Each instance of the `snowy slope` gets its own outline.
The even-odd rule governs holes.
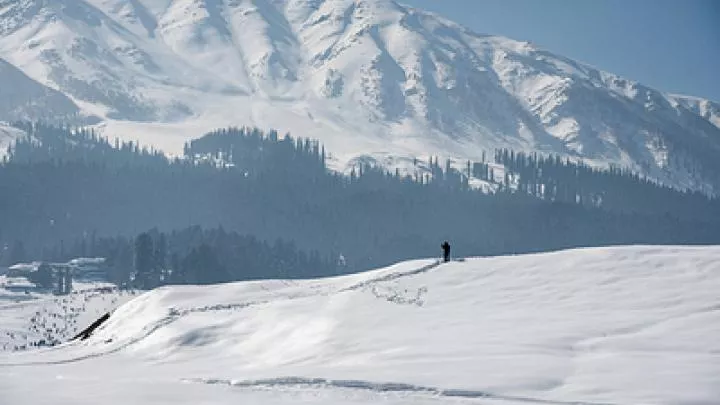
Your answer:
[[[6,62],[0,56],[0,120],[9,121],[36,119],[41,119],[46,122],[51,122],[57,120],[72,122],[80,112],[79,108],[67,97],[62,93],[44,86],[34,81],[14,66]]]
[[[35,81],[70,96],[86,115],[100,115],[105,134],[148,143],[172,153],[180,153],[183,142],[215,127],[233,124],[272,128],[322,140],[334,154],[332,164],[342,171],[358,156],[368,156],[383,164],[400,167],[409,158],[433,155],[478,161],[483,151],[504,147],[528,151],[555,152],[599,166],[616,165],[628,167],[669,184],[712,191],[720,186],[688,169],[688,165],[668,158],[668,149],[682,150],[703,165],[710,165],[720,151],[717,103],[667,94],[543,50],[528,43],[473,33],[451,21],[387,0],[0,0],[0,55]]]
[[[669,98],[678,105],[679,105],[699,115],[717,127],[720,127],[720,104],[704,99],[694,97],[679,95],[673,95]]]
[[[474,259],[437,265],[434,260],[413,261],[362,274],[312,281],[260,281],[204,287],[168,287],[149,292],[120,307],[90,340],[47,350],[0,355],[0,388],[5,404],[38,403],[69,404],[241,403],[392,404],[414,403],[511,404],[545,403],[560,404],[712,404],[720,397],[720,347],[717,337],[720,332],[720,248],[628,247],[577,250],[524,256]],[[31,381],[43,381],[43,390],[35,390]]]
[[[8,147],[11,147],[14,142],[19,138],[21,138],[27,135],[24,131],[15,128],[6,123],[0,122],[0,160],[6,156],[8,151]]]

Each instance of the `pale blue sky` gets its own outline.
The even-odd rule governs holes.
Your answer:
[[[526,40],[548,50],[592,65],[604,70],[636,80],[663,91],[700,96],[720,102],[720,0],[398,0],[399,2],[441,14],[480,33],[500,35],[519,40]]]

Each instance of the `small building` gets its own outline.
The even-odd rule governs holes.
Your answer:
[[[37,271],[39,267],[42,263],[40,262],[32,262],[30,263],[19,263],[8,267],[7,276],[10,277],[29,277],[30,274]]]
[[[21,293],[25,293],[36,290],[37,288],[35,284],[30,282],[27,278],[23,277],[8,277],[2,285],[2,288],[10,292]]]
[[[72,270],[73,276],[77,279],[100,281],[107,281],[107,267],[105,258],[76,258],[66,263]]]

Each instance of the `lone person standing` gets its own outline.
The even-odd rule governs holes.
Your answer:
[[[441,246],[441,247],[443,251],[443,258],[444,262],[448,262],[450,257],[450,244],[446,241],[445,240]]]

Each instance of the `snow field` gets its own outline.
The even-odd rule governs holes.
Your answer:
[[[411,261],[372,272],[322,280],[245,282],[205,287],[167,287],[146,293],[124,305],[87,341],[40,352],[29,352],[0,357],[0,390],[12,405],[29,399],[38,404],[51,398],[22,387],[28,374],[55,378],[51,391],[66,400],[52,403],[249,403],[522,403],[641,404],[714,403],[720,396],[720,371],[718,333],[720,326],[720,247],[625,247],[575,250],[544,254],[474,259],[437,265],[434,260]]]

